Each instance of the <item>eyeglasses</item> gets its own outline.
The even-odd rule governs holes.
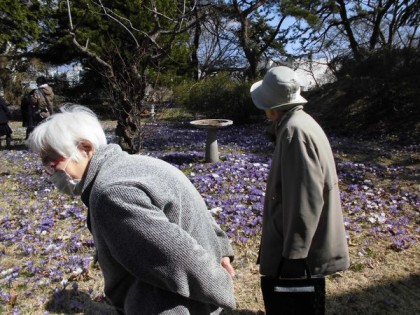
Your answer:
[[[50,175],[54,174],[55,173],[55,169],[59,163],[65,160],[65,158],[61,156],[60,157],[52,161],[47,161],[43,162],[46,172]]]

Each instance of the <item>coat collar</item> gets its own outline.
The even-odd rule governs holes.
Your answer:
[[[283,122],[288,120],[294,113],[303,109],[303,105],[298,105],[289,110],[284,114],[276,125],[277,130]]]
[[[122,152],[122,149],[118,145],[114,144],[110,144],[99,147],[94,154],[87,168],[86,174],[80,183],[82,187],[82,193],[81,198],[84,204],[87,206],[89,205],[89,198],[91,190],[95,180],[103,165],[109,158],[113,156]]]

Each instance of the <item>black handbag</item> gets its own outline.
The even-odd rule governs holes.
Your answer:
[[[306,278],[279,278],[283,260],[281,262],[278,270],[277,277],[261,276],[261,286],[266,313],[266,315],[321,315],[325,314],[325,277],[321,276],[311,276],[309,267],[305,260]]]

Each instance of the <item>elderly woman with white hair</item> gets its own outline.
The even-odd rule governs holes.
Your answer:
[[[233,258],[233,251],[227,237],[213,219],[198,191],[181,171],[162,160],[140,155],[129,155],[116,144],[108,144],[103,130],[95,114],[85,107],[72,105],[62,108],[60,113],[54,114],[36,128],[28,139],[29,147],[40,154],[44,166],[58,190],[68,194],[79,195],[88,208],[87,225],[93,236],[99,263],[105,279],[105,293],[117,310],[126,314],[219,314],[222,310],[235,308],[232,277],[235,273],[230,263]]]

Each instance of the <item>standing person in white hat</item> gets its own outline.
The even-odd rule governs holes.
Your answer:
[[[305,260],[312,275],[327,275],[347,269],[349,265],[349,256],[343,220],[335,162],[329,142],[324,132],[317,122],[303,110],[303,104],[308,103],[300,94],[300,86],[297,74],[290,68],[283,66],[270,68],[262,80],[253,84],[250,91],[253,101],[257,108],[264,110],[268,119],[273,123],[275,134],[275,147],[266,190],[259,260],[260,266],[260,273],[264,276],[276,277],[281,260],[282,266],[280,274],[282,278],[297,278],[305,276]]]

